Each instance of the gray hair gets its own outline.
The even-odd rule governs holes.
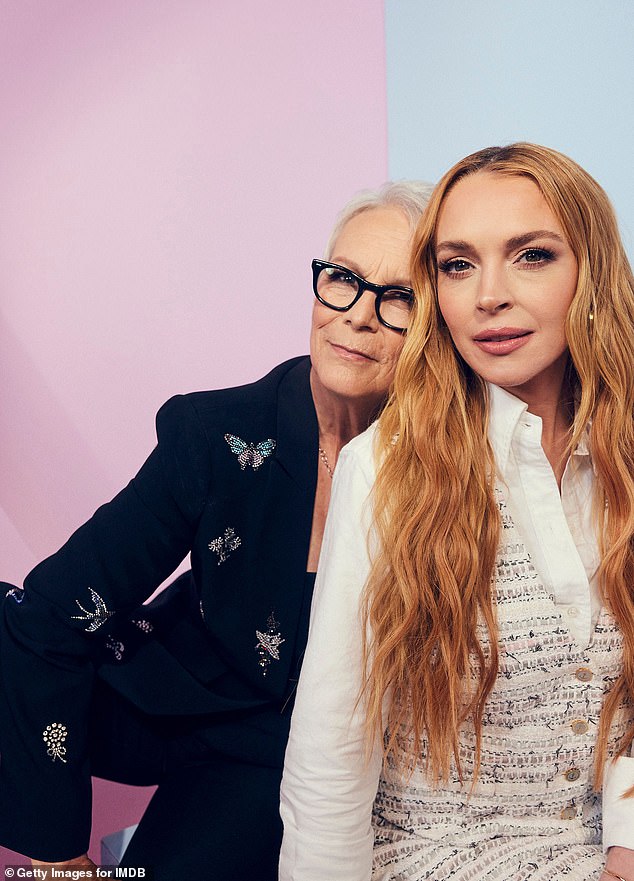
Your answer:
[[[336,240],[344,227],[353,217],[367,210],[378,208],[394,208],[400,210],[408,218],[413,233],[433,191],[433,185],[419,180],[401,180],[393,182],[387,182],[378,189],[366,189],[359,192],[345,205],[338,215],[325,250],[325,259],[330,260]]]

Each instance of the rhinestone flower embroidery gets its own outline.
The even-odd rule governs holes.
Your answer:
[[[151,622],[145,619],[133,619],[132,622],[138,629],[145,633],[151,633],[154,628]]]
[[[224,537],[220,536],[212,540],[208,545],[209,549],[219,554],[218,565],[226,561],[230,553],[238,548],[242,544],[241,540],[235,533],[234,528],[228,527],[224,533]]]
[[[51,757],[52,761],[58,758],[65,764],[67,760],[63,757],[66,755],[66,749],[64,745],[68,734],[66,726],[61,723],[52,723],[45,728],[43,735],[43,739],[47,747],[47,755]]]
[[[272,454],[276,446],[276,440],[269,438],[256,444],[246,442],[237,436],[228,433],[223,436],[232,451],[237,457],[242,471],[250,464],[254,471],[258,469],[263,463],[265,459]]]
[[[77,598],[75,601],[79,608],[84,614],[80,615],[71,616],[71,618],[90,622],[85,629],[86,632],[92,632],[96,630],[110,618],[113,613],[107,609],[104,601],[95,590],[89,587],[90,596],[95,607],[94,611],[89,611],[83,607]]]
[[[123,658],[123,654],[125,650],[125,647],[123,643],[111,636],[108,636],[106,643],[106,647],[112,651],[117,661],[121,661]]]
[[[280,624],[275,618],[272,612],[267,621],[268,628],[266,632],[256,631],[257,642],[255,648],[259,655],[259,664],[262,669],[263,676],[266,676],[272,659],[276,660],[280,660],[279,648],[285,641],[278,629]]]

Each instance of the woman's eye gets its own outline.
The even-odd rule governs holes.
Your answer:
[[[449,277],[458,277],[462,276],[472,268],[472,264],[465,260],[460,258],[451,259],[439,262],[438,267],[441,272]]]
[[[326,270],[329,282],[342,285],[355,285],[355,280],[353,276],[340,270],[329,268]]]
[[[541,266],[553,260],[555,255],[549,250],[541,248],[531,248],[522,252],[519,256],[516,261],[518,263],[530,264],[532,266]]]

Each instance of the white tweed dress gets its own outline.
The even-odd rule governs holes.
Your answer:
[[[496,585],[500,639],[500,668],[496,684],[488,700],[483,725],[482,756],[478,781],[472,793],[469,778],[474,752],[474,731],[464,725],[460,753],[467,782],[462,786],[454,772],[449,783],[433,790],[419,767],[406,784],[388,768],[382,775],[373,813],[375,840],[372,881],[421,881],[425,879],[463,881],[591,881],[600,877],[604,862],[601,845],[601,799],[593,790],[593,750],[603,696],[620,671],[621,637],[606,609],[601,612],[590,645],[581,648],[571,637],[554,602],[543,587],[498,488],[497,492],[503,526],[496,568]],[[612,731],[612,746],[626,730],[628,717],[624,708],[617,715]]]

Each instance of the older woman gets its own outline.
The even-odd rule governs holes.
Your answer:
[[[291,730],[281,795],[285,829],[280,878],[285,880],[530,881],[634,881],[634,387],[634,282],[609,201],[599,185],[570,158],[535,144],[482,149],[456,164],[439,183],[415,236],[412,277],[418,298],[389,403],[376,427],[353,441],[342,454],[324,540],[309,637]]]
[[[238,388],[175,397],[157,415],[158,446],[129,485],[28,576],[22,588],[6,585],[0,641],[2,684],[0,835],[3,844],[36,860],[85,867],[90,826],[90,773],[124,782],[160,785],[125,856],[129,866],[153,866],[156,879],[275,877],[279,844],[278,790],[294,692],[306,639],[308,613],[334,468],[341,446],[367,427],[384,402],[408,326],[412,300],[409,279],[409,242],[430,191],[426,185],[404,181],[358,197],[342,211],[323,260],[313,260],[314,305],[309,355],[283,363],[258,382]],[[138,607],[191,550],[192,571],[150,605]]]

